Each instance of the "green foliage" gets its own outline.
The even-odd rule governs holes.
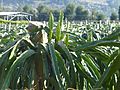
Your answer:
[[[104,20],[105,19],[105,15],[101,13],[97,15],[97,20]]]
[[[59,20],[59,15],[60,11],[58,10],[53,10],[53,13],[52,11],[54,18],[54,20],[57,21]]]
[[[75,5],[73,4],[68,4],[66,7],[65,12],[64,10],[65,14],[65,17],[69,20],[73,20],[74,19],[75,11]]]
[[[52,13],[50,13],[49,21],[48,23],[48,27],[42,28],[41,29],[46,31],[46,29],[49,30],[48,35],[49,42],[45,43],[40,42],[38,41],[35,43],[30,39],[28,34],[25,34],[24,38],[22,38],[14,39],[17,41],[12,45],[11,45],[9,49],[7,49],[1,53],[0,58],[0,89],[32,89],[43,90],[41,89],[56,90],[66,90],[72,88],[70,89],[85,90],[94,90],[98,89],[105,90],[115,90],[119,89],[120,67],[119,68],[120,60],[120,42],[119,38],[120,34],[120,28],[118,27],[119,23],[110,23],[108,24],[100,22],[93,22],[85,24],[83,21],[82,24],[74,24],[67,22],[68,23],[63,22],[64,15],[61,11],[57,25],[54,21],[54,18]]]
[[[101,18],[101,14],[103,13],[101,13],[97,15],[98,10],[96,8],[96,12],[93,8],[93,10],[90,9],[89,11],[87,8],[82,8],[82,12],[79,8],[81,7],[80,5],[68,4],[65,8],[61,9],[64,11],[65,17],[66,18],[69,20],[86,20],[90,19],[95,20],[100,20]],[[22,9],[23,9],[22,11],[29,12],[27,13],[32,13],[34,16],[36,21],[37,20],[44,21],[48,21],[49,13],[51,11],[53,11],[53,14],[55,18],[55,21],[58,21],[59,13],[58,15],[59,11],[59,8],[48,8],[47,5],[41,4],[36,8],[33,8],[29,5],[25,5]],[[21,8],[19,6],[18,9],[20,12],[21,10]],[[68,2],[66,1],[58,1],[62,3],[63,2]],[[107,19],[112,17],[105,16],[107,17]],[[106,19],[102,17],[102,20]],[[116,2],[120,2],[118,1],[113,1]],[[116,9],[115,13],[117,11]],[[111,3],[113,3],[112,1]]]
[[[28,21],[20,21],[22,22],[18,21],[8,21],[2,20],[1,22],[4,26],[6,23],[6,29],[5,27],[1,27],[0,30],[0,53],[4,52],[6,50],[12,46],[10,45],[14,45],[16,41],[16,40],[20,39],[24,36],[28,34],[25,32],[27,32],[25,28],[28,24]],[[10,27],[8,26],[11,25]]]
[[[89,12],[87,10],[83,10],[85,9],[81,6],[78,6],[75,11],[76,14],[75,19],[76,20],[88,20],[89,18]]]
[[[117,16],[118,17],[116,13],[113,12],[110,17],[110,20],[117,20]]]
[[[40,4],[37,8],[38,14],[37,12],[38,20],[41,21],[48,21],[50,19],[48,18],[49,16],[50,9],[45,6],[41,5]]]
[[[53,31],[54,22],[54,18],[52,13],[50,13],[49,21],[48,25],[50,30],[49,32],[49,36],[48,41],[51,42]]]
[[[119,21],[120,19],[120,7],[119,5],[118,13],[119,17]]]
[[[30,6],[26,5],[23,7],[23,11],[25,12],[29,12],[30,10]]]
[[[96,10],[92,10],[91,13],[90,19],[92,20],[96,20],[97,18],[97,16],[98,12]]]
[[[28,24],[30,22],[26,21],[22,20],[24,21],[13,21],[0,19],[0,24],[3,24],[1,23],[6,24],[8,23],[9,25],[9,23],[14,24]]]

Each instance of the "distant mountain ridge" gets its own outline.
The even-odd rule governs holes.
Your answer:
[[[120,0],[4,0],[0,0],[2,2],[3,1],[4,4],[16,4],[14,5],[21,4],[25,4],[25,3],[27,4],[31,4],[35,2],[35,1],[42,2],[42,1],[47,2],[58,4],[65,4],[73,2],[78,2],[76,3],[81,2],[93,3],[94,5],[94,3],[103,4],[111,4],[111,3],[115,4],[117,1],[117,4],[120,4]]]
[[[32,4],[33,2],[33,0],[0,0],[0,3],[6,6],[7,5],[14,5],[14,6],[27,4]]]

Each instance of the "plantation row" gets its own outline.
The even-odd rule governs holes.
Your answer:
[[[15,41],[16,41],[26,35],[27,33],[26,29],[25,28],[29,25],[25,24],[10,24],[10,25],[6,23],[4,24],[0,24],[0,53],[5,50],[9,48],[10,47],[12,46],[10,45],[14,45]]]
[[[88,35],[87,35],[91,30],[93,34],[93,37],[98,40],[99,39],[102,37],[104,37],[106,35],[111,34],[115,29],[116,31],[117,26],[118,28],[120,24],[117,20],[117,22],[113,21],[109,21],[110,20],[106,21],[86,21],[76,22],[72,21],[74,22],[69,22],[65,21],[64,24],[63,28],[62,26],[62,31],[65,32],[66,32],[66,29],[67,29],[67,33],[68,32],[77,34],[82,36],[82,38],[85,38],[83,39],[87,38]],[[17,39],[23,38],[21,37],[28,34],[28,32],[26,30],[27,25],[28,27],[28,22],[26,21],[10,21],[2,20],[1,18],[0,23],[1,21],[0,27],[1,31],[0,29],[0,52],[2,52],[5,48],[9,48],[11,46],[8,44],[11,44]],[[47,26],[49,24],[46,22],[42,22]],[[55,28],[57,26],[57,22],[55,22],[54,25]],[[68,30],[67,28],[70,27],[69,28]],[[54,29],[53,31],[55,31]]]
[[[19,28],[15,29],[14,28],[8,31],[2,29],[0,30],[1,36],[0,41],[1,39],[0,45],[5,49],[1,51],[0,60],[0,90],[11,89],[23,89],[27,88],[30,89],[32,88],[38,90],[64,90],[72,88],[72,89],[83,90],[120,90],[120,73],[119,69],[120,61],[120,40],[119,38],[120,34],[120,30],[119,23],[110,23],[98,22],[100,23],[92,22],[81,22],[77,24],[63,21],[64,16],[62,12],[61,12],[57,23],[54,22],[54,18],[51,12],[48,25],[44,27],[38,28],[32,28],[32,31],[24,29]],[[44,38],[42,39],[43,35],[42,33],[43,31],[47,33],[48,41],[47,43],[43,43]],[[3,35],[7,33],[8,37],[7,38]],[[8,43],[11,42],[11,44]],[[21,33],[22,30],[22,35]]]

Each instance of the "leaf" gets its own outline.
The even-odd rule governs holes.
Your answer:
[[[96,48],[91,48],[83,51],[86,51],[84,52],[92,56],[97,58],[97,60],[99,60],[106,64],[110,61],[109,60],[110,56],[105,53],[101,51]]]
[[[88,33],[88,41],[91,42],[93,41],[93,33],[94,32],[90,31]]]
[[[81,73],[82,71],[83,75],[87,80],[88,81],[92,84],[95,84],[95,81],[88,72],[86,72],[85,68],[77,61],[75,61],[75,64],[78,72]]]
[[[49,44],[50,55],[51,57],[52,65],[56,79],[58,83],[61,90],[64,90],[64,86],[63,88],[62,82],[60,78],[60,72],[58,66],[57,58],[55,54],[55,50],[52,44]]]
[[[16,52],[18,46],[21,41],[20,39],[14,46],[13,50],[11,52],[9,59],[10,60],[13,58]]]
[[[76,47],[76,51],[79,50],[84,50],[92,48],[99,46],[114,46],[119,47],[120,46],[120,42],[118,42],[113,40],[109,41],[111,40],[108,41],[100,40],[97,41],[89,42],[85,44],[81,45],[83,46],[79,45],[80,46]]]
[[[87,64],[94,73],[95,77],[96,75],[97,81],[100,77],[100,74],[98,70],[98,68],[95,64],[95,62],[93,62],[92,58],[88,55],[86,54],[81,56],[83,59]]]
[[[56,30],[56,42],[60,41],[61,40],[63,35],[62,35],[61,31],[63,27],[63,20],[64,16],[62,11],[61,10],[59,17],[59,19]]]
[[[49,33],[48,42],[50,42],[52,38],[53,30],[54,22],[54,18],[52,13],[50,13],[50,15],[48,25],[50,30]]]
[[[11,48],[4,52],[0,58],[0,90],[1,88],[3,83],[7,72],[5,70],[7,63],[8,65],[9,56],[11,52],[11,51],[13,48],[12,46]]]
[[[97,88],[101,87],[101,85],[113,75],[116,71],[120,69],[120,65],[119,67],[120,63],[120,52],[118,52],[117,58],[116,56],[113,60],[109,60],[111,61],[108,66],[106,70],[104,72],[99,81],[96,83],[95,88]]]
[[[62,43],[64,42],[59,42],[58,46],[57,44],[56,46],[57,50],[62,54],[65,59],[65,61],[66,59],[68,63],[69,61],[69,66],[70,68],[69,73],[71,81],[70,85],[71,83],[71,88],[73,88],[77,85],[76,84],[75,71],[73,58],[70,52],[67,47]]]
[[[67,47],[69,43],[69,34],[66,34],[65,40],[64,41],[66,45]]]
[[[0,62],[0,68],[2,64],[8,60],[9,59],[5,59],[5,58],[9,58],[9,56],[11,52],[11,51],[13,48],[13,46],[4,52],[3,53],[2,55],[1,53]]]
[[[69,85],[70,81],[70,78],[68,73],[67,72],[67,68],[62,57],[58,51],[56,51],[57,61],[58,59],[58,65],[61,72],[65,78],[67,86],[68,87],[70,87],[70,83]]]
[[[4,82],[1,89],[3,90],[8,89],[8,88],[10,84],[11,79],[12,81],[12,75],[13,75],[15,70],[19,64],[23,62],[29,57],[34,54],[36,53],[32,50],[28,50],[24,52],[14,61],[14,62],[10,68],[8,72]]]
[[[60,23],[58,22],[56,30],[56,42],[58,42],[61,38],[61,30]]]
[[[64,14],[61,10],[60,12],[59,19],[60,26],[62,29],[63,24]]]
[[[120,35],[120,28],[116,29],[118,30],[111,32],[113,33],[109,35],[102,39],[105,40],[113,40],[118,39],[118,38]]]
[[[28,46],[32,49],[35,49],[35,45],[31,42],[31,40],[27,38],[24,38],[22,39],[27,45]]]

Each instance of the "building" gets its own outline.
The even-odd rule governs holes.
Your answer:
[[[4,19],[5,20],[14,20],[12,21],[19,20],[26,20],[31,21],[31,19],[33,15],[25,12],[0,12],[0,18]]]

